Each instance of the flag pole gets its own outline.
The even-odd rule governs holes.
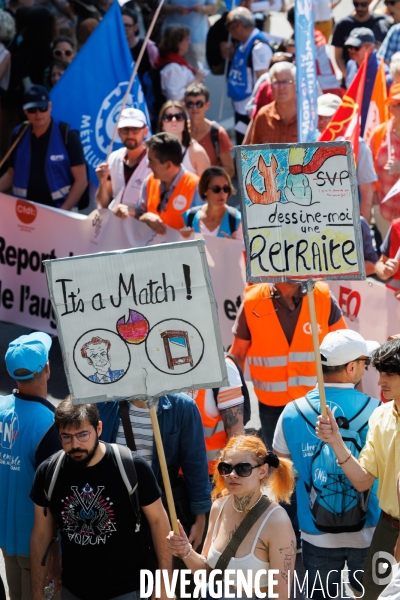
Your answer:
[[[145,51],[150,37],[162,7],[164,3],[164,0],[160,0],[158,7],[154,14],[153,18],[146,35],[141,49],[136,62],[126,91],[123,100],[119,115],[123,111],[126,105],[132,86]],[[118,127],[118,120],[117,118],[113,133],[108,150],[107,155],[106,162],[111,154],[112,149],[115,139]]]
[[[314,350],[316,368],[321,412],[322,416],[327,417],[326,404],[326,399],[320,352],[319,346],[318,329],[318,325],[316,315],[315,301],[314,299],[313,290],[316,283],[310,278],[306,283],[307,295],[309,308],[311,327]]]

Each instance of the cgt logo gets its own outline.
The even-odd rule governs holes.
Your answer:
[[[355,320],[358,315],[361,305],[361,297],[360,293],[356,291],[346,287],[340,286],[339,299],[339,305],[344,315],[351,320]]]
[[[16,207],[16,213],[18,218],[22,223],[26,224],[30,224],[36,219],[37,213],[37,207],[32,203],[21,199],[17,200]]]

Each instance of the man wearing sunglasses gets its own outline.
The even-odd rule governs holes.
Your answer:
[[[54,121],[51,116],[52,104],[47,90],[43,86],[33,85],[25,93],[23,99],[23,109],[30,126],[21,125],[15,129],[12,144],[18,137],[18,143],[9,158],[7,171],[0,179],[0,192],[6,192],[12,188],[13,194],[18,197],[49,206],[66,210],[71,210],[78,204],[88,185],[86,166],[82,147],[78,132],[71,130],[67,124]]]
[[[333,33],[332,44],[335,48],[335,61],[343,76],[344,81],[346,78],[346,65],[350,57],[348,51],[345,45],[346,40],[350,37],[352,30],[358,27],[369,28],[374,34],[377,46],[382,43],[391,25],[390,19],[385,15],[370,12],[369,6],[372,0],[353,0],[354,9],[353,13],[337,22]]]
[[[47,399],[47,384],[50,374],[48,356],[52,341],[46,333],[36,332],[21,336],[9,344],[5,358],[6,367],[9,374],[16,382],[16,388],[11,395],[0,397],[0,545],[4,557],[10,597],[16,600],[30,600],[30,537],[34,521],[34,510],[29,495],[34,478],[35,470],[41,462],[60,449],[61,445],[54,424],[54,407]]]
[[[317,600],[329,597],[337,597],[337,591],[340,587],[341,572],[347,560],[348,579],[356,597],[362,596],[362,588],[359,582],[368,550],[379,516],[379,510],[375,489],[370,495],[365,525],[357,522],[358,515],[348,513],[346,527],[339,528],[340,517],[333,512],[340,506],[339,513],[347,511],[352,501],[350,482],[343,483],[343,488],[334,485],[335,475],[330,475],[328,462],[322,463],[326,471],[314,464],[320,450],[315,432],[315,427],[320,410],[320,397],[318,387],[286,406],[277,424],[273,442],[273,451],[279,456],[291,458],[299,475],[296,487],[297,513],[301,530],[303,563],[308,576],[309,593],[318,572],[323,589],[306,595]],[[365,445],[369,418],[380,404],[379,400],[370,398],[354,388],[360,381],[373,351],[379,347],[379,343],[365,340],[355,331],[347,329],[329,333],[322,341],[320,349],[327,404],[344,433],[349,430],[358,432],[361,446]],[[310,508],[314,501],[312,483],[319,488],[323,487],[327,499],[320,511],[332,509],[331,516],[336,526],[321,528],[317,526],[317,513]],[[323,514],[327,524],[330,515]],[[370,600],[371,596],[367,592],[364,597]],[[342,493],[347,494],[342,502]]]
[[[125,108],[120,115],[118,123],[118,134],[122,142],[123,147],[111,153],[107,162],[102,163],[95,169],[100,184],[96,193],[96,200],[102,208],[110,208],[116,216],[123,218],[136,215],[134,208],[138,201],[142,184],[151,171],[148,162],[146,146],[144,142],[149,133],[149,129],[144,113],[138,109],[132,108]]]

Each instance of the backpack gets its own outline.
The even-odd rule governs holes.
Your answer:
[[[86,169],[88,184],[83,193],[80,199],[77,206],[79,210],[83,210],[89,207],[90,201],[90,187],[89,183],[90,181],[88,165],[85,160],[85,165]],[[58,124],[64,143],[65,147],[68,148],[69,137],[70,125],[64,122],[59,122]],[[16,134],[18,136],[22,130],[23,127],[25,127],[26,123],[22,123]]]
[[[228,217],[229,227],[231,235],[237,230],[236,223],[236,218],[239,211],[235,208],[227,205]],[[201,206],[197,206],[191,208],[188,213],[187,222],[187,227],[192,227],[195,215],[201,208]]]
[[[125,446],[114,444],[110,444],[113,453],[119,469],[121,477],[127,489],[131,504],[136,517],[136,525],[135,530],[137,533],[140,529],[141,519],[141,513],[138,492],[138,480],[133,458],[139,456],[137,452],[133,452]],[[45,483],[44,492],[50,506],[51,499],[58,476],[66,455],[65,450],[60,450],[52,457],[47,467],[45,475]]]
[[[235,357],[231,353],[227,353],[224,355],[233,361],[238,370],[241,379],[242,387],[242,394],[244,399],[244,403],[243,422],[245,426],[251,418],[251,407],[249,390],[245,381],[243,373]],[[217,405],[217,401],[219,390],[219,388],[213,388],[214,399]]]
[[[211,128],[210,133],[211,139],[214,149],[215,152],[219,162],[219,132],[219,126],[217,122],[212,120],[211,124]]]
[[[372,488],[364,492],[358,492],[346,476],[337,462],[335,454],[328,443],[319,440],[312,460],[310,470],[311,474],[309,483],[305,482],[306,490],[309,496],[309,503],[315,527],[325,533],[359,532],[365,524],[369,498]],[[351,419],[341,416],[336,418],[343,441],[354,457],[358,457],[362,448],[360,433],[368,424],[368,420],[371,414],[371,409],[367,409],[371,400],[369,396],[364,405]],[[297,411],[312,429],[315,429],[317,418],[320,414],[311,403],[306,396],[293,402]],[[313,423],[306,417],[303,411],[311,409],[315,415],[315,419]]]

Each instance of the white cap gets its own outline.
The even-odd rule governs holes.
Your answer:
[[[336,112],[340,105],[342,101],[340,97],[334,94],[328,93],[322,95],[317,98],[317,112],[318,116],[329,117],[333,116]]]
[[[320,346],[321,361],[324,366],[339,366],[344,365],[361,357],[370,357],[373,351],[380,347],[380,343],[373,341],[367,341],[358,333],[349,329],[343,329],[328,333],[323,340]]]
[[[146,116],[141,110],[133,108],[125,108],[121,113],[118,122],[118,129],[125,127],[136,127],[141,128],[147,125]]]

